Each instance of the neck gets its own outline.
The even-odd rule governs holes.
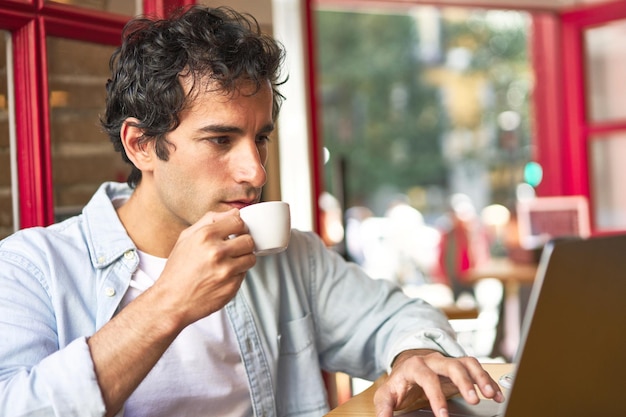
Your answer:
[[[160,208],[156,208],[154,204],[150,203],[156,200],[148,198],[146,190],[139,184],[128,200],[117,209],[117,213],[122,223],[128,234],[139,250],[154,256],[164,258],[168,258],[178,238],[180,233],[184,228],[179,223],[166,221],[167,217],[160,215]]]

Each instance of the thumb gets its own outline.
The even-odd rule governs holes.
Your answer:
[[[226,218],[234,215],[238,210],[234,208],[224,212],[212,212],[210,211],[206,213],[197,221],[186,229],[183,233],[190,234],[206,226],[210,225]]]
[[[385,383],[376,390],[374,397],[374,402],[376,414],[376,417],[392,417],[395,404],[395,400],[389,388]]]

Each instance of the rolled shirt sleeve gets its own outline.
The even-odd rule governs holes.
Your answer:
[[[97,381],[87,344],[85,338],[79,338],[64,348],[48,356],[36,365],[30,368],[23,367],[16,369],[9,378],[3,378],[0,382],[0,415],[6,417],[29,416],[50,416],[89,417],[103,416],[105,412],[105,407]]]

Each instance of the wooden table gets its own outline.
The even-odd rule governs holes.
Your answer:
[[[438,307],[446,316],[449,320],[466,319],[473,319],[477,318],[479,314],[479,310],[475,307],[471,308],[465,308],[459,307],[455,305],[446,306]]]
[[[537,264],[533,263],[520,263],[514,262],[507,258],[493,258],[488,261],[464,272],[464,277],[471,281],[476,281],[487,278],[495,278],[506,284],[510,283],[515,285],[524,284],[533,284],[537,270]]]
[[[386,376],[382,376],[369,388],[331,411],[325,416],[334,417],[355,417],[359,416],[363,417],[376,415],[373,402],[374,394],[378,386],[385,380]],[[485,364],[483,365],[495,381],[498,381],[501,376],[513,370],[514,364]],[[416,398],[415,405],[412,410],[420,408],[427,405],[427,400],[420,398]],[[506,397],[506,390],[503,390]]]

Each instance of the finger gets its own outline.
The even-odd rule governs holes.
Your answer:
[[[497,383],[482,366],[477,359],[468,357],[463,360],[464,365],[465,365],[470,377],[479,388],[482,394],[487,398],[493,399],[498,402],[504,402],[504,396],[498,384]]]
[[[388,386],[384,384],[376,390],[374,397],[374,403],[377,417],[392,417],[395,406],[395,401],[391,392]]]
[[[409,357],[406,361],[416,374],[411,378],[421,386],[433,409],[438,404],[446,404],[446,399],[459,393],[459,387],[449,378],[451,374],[451,369],[459,359],[448,358],[437,352],[424,355],[416,355]],[[456,380],[465,380],[467,390],[474,388],[466,373]],[[464,370],[463,365],[457,365],[457,372],[462,374]],[[434,387],[429,390],[429,386]],[[433,401],[438,402],[433,405]]]
[[[255,245],[254,241],[251,235],[247,234],[242,234],[237,236],[231,236],[228,243],[231,247],[231,256],[236,257],[249,255],[253,255],[254,251]]]
[[[427,400],[436,416],[447,416],[447,399],[444,393],[439,374],[435,369],[442,365],[435,365],[430,362],[440,362],[439,357],[435,356],[428,357],[424,356],[414,356],[403,363],[403,366],[395,368],[387,382],[394,389],[390,389],[393,395],[393,406],[395,410],[403,409],[411,406],[411,409],[417,403],[416,392],[410,392],[417,384],[420,392],[424,394],[420,397]],[[447,384],[446,387],[453,390],[447,389],[448,394],[454,394],[459,392],[453,384]]]
[[[235,209],[227,212],[213,214],[202,218],[198,227],[204,228],[207,232],[207,236],[213,238],[221,240],[230,240],[243,235],[248,235],[248,228],[239,215],[237,210]]]
[[[471,357],[466,357],[457,359],[448,359],[445,365],[446,370],[440,369],[436,369],[437,372],[445,372],[453,384],[457,386],[459,391],[467,402],[471,404],[477,404],[480,400],[476,390],[477,385],[484,397],[493,399],[499,402],[504,402],[504,397],[498,385],[490,376],[476,359]]]
[[[202,227],[211,224],[219,222],[229,217],[233,217],[238,211],[234,208],[224,212],[208,212],[203,216],[194,224],[199,226],[197,227]]]
[[[236,209],[232,209],[225,212],[208,212],[204,214],[201,218],[191,225],[181,232],[181,237],[188,236],[201,229],[208,226],[212,225],[225,219],[229,217],[235,217]]]
[[[438,375],[431,371],[429,372],[425,372],[421,377],[417,379],[417,383],[421,386],[429,402],[435,416],[440,417],[448,417],[447,400],[443,392],[442,386]]]
[[[249,230],[246,224],[241,217],[238,210],[234,209],[227,212],[221,213],[219,217],[216,218],[216,226],[220,226],[222,231],[227,234],[228,238],[231,239],[240,235],[249,233]]]
[[[488,382],[489,376],[486,381],[481,374],[482,368],[477,360],[471,357],[465,357],[456,359],[446,358],[444,366],[445,369],[438,369],[439,373],[444,371],[453,384],[457,386],[459,391],[467,402],[474,404],[479,403],[479,398],[476,392],[475,384],[483,384]]]

